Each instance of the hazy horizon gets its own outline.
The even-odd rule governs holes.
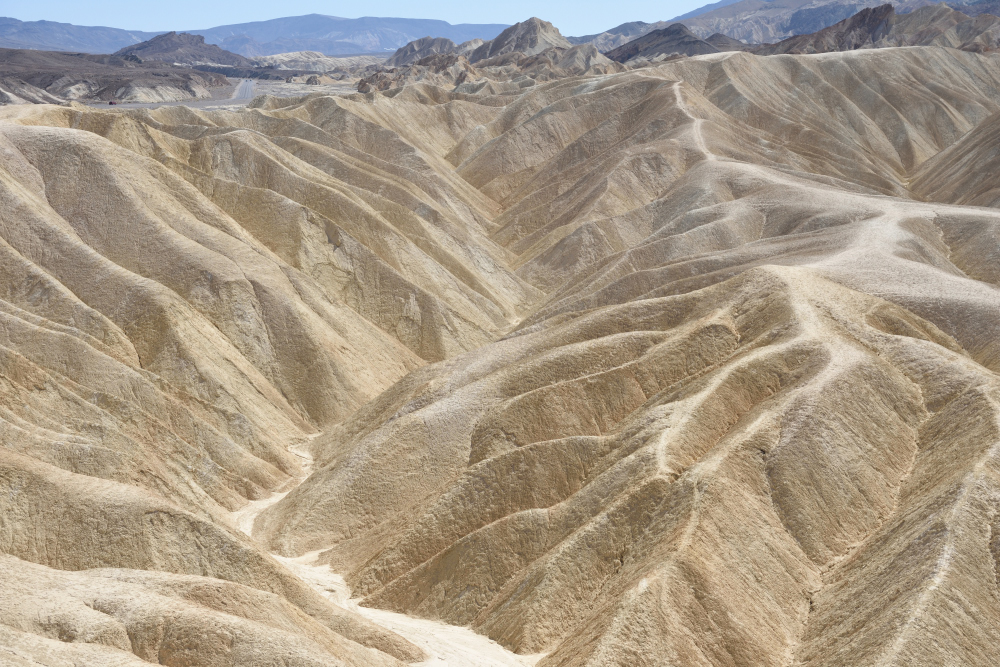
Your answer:
[[[0,15],[23,21],[43,20],[80,25],[158,32],[207,29],[215,26],[253,22],[314,13],[346,18],[375,17],[443,20],[451,24],[513,24],[533,16],[552,22],[565,35],[580,35],[596,33],[629,21],[652,22],[669,19],[706,4],[703,0],[680,0],[675,2],[655,3],[648,0],[629,0],[613,4],[592,2],[584,3],[556,2],[540,7],[535,3],[517,1],[491,6],[478,3],[441,2],[428,5],[425,12],[414,11],[414,5],[393,0],[378,0],[364,5],[367,11],[361,16],[353,16],[356,5],[318,2],[314,0],[293,0],[283,3],[279,11],[269,2],[224,2],[211,5],[184,0],[159,8],[116,0],[89,6],[65,0],[12,0],[0,11]]]

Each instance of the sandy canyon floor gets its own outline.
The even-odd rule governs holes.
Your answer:
[[[32,105],[0,108],[0,611],[0,663],[16,665],[537,665],[541,667],[667,665],[990,665],[1000,644],[1000,272],[1000,57],[932,46],[798,56],[728,53],[675,60],[655,67],[459,93],[423,83],[366,95],[319,90],[299,97],[261,95],[212,107],[97,108]]]

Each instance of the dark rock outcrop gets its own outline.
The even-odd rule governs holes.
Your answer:
[[[131,54],[117,55],[97,55],[48,51],[0,49],[0,68],[4,82],[1,86],[6,92],[0,99],[3,103],[40,102],[50,103],[56,100],[84,100],[173,101],[211,97],[210,88],[230,85],[226,78],[215,73],[197,71],[187,67],[178,67],[162,62],[145,62]]]
[[[194,65],[207,64],[237,67],[247,67],[253,65],[252,61],[240,55],[226,51],[213,44],[206,44],[203,36],[184,33],[169,32],[146,41],[117,51],[114,55],[120,56],[133,55],[144,61],[156,61]]]
[[[658,56],[676,54],[688,56],[716,53],[721,50],[699,38],[681,23],[675,23],[665,28],[651,32],[609,52],[605,55],[612,60],[623,63],[638,57],[652,58]]]

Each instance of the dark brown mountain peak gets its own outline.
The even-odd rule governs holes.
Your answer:
[[[213,44],[206,44],[204,36],[185,33],[169,32],[132,46],[120,50],[114,54],[119,56],[132,55],[146,61],[160,61],[187,64],[215,64],[242,67],[252,66],[252,62],[243,56],[227,51]]]

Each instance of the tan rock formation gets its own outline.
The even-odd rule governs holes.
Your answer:
[[[554,47],[481,66],[464,57],[415,83],[344,97],[259,98],[244,111],[93,110],[42,105],[0,109],[0,570],[0,654],[17,664],[394,665],[424,657],[414,644],[331,600],[276,560],[312,553],[345,578],[362,604],[470,627],[518,653],[546,653],[538,665],[988,665],[1000,640],[997,455],[1000,430],[1000,273],[996,265],[1000,218],[989,179],[1000,112],[1000,56],[937,47],[891,48],[803,56],[718,53],[628,71],[603,63],[593,45]],[[458,82],[444,71],[516,66],[518,76]]]
[[[518,52],[508,53],[473,64],[463,55],[456,52],[435,54],[421,59],[409,66],[398,68],[378,68],[357,83],[358,92],[388,91],[417,83],[422,83],[464,94],[515,94],[539,81],[548,81],[574,76],[618,73],[627,69],[602,54],[590,43],[567,48],[553,47],[531,56]]]
[[[871,664],[885,655],[909,664],[931,664],[945,656],[978,665],[993,641],[994,588],[987,474],[995,413],[992,376],[997,357],[997,291],[965,273],[982,262],[970,231],[1000,222],[992,213],[911,201],[903,176],[998,108],[990,83],[971,99],[964,84],[993,70],[982,56],[931,50],[895,50],[782,60],[742,55],[703,57],[589,83],[562,81],[531,88],[486,127],[456,145],[448,157],[467,180],[505,206],[493,237],[518,255],[519,274],[549,293],[546,301],[505,340],[414,374],[315,443],[323,468],[259,518],[254,535],[287,555],[327,547],[326,558],[370,604],[472,626],[519,652],[551,651],[542,665],[727,664]],[[961,546],[985,571],[940,560],[957,547],[960,520],[984,535]],[[963,410],[982,411],[985,431],[976,435],[940,431]],[[949,479],[929,482],[945,456],[961,458]],[[973,607],[959,620],[946,606],[952,596],[965,596]],[[881,81],[881,98],[864,98],[854,79]],[[934,109],[956,109],[963,98],[969,114],[944,124]],[[885,100],[921,97],[894,120]],[[905,629],[910,617],[941,634],[933,640]],[[906,545],[941,520],[941,539]],[[907,595],[896,598],[893,568],[905,568]],[[857,115],[847,122],[828,115],[850,107]]]
[[[396,51],[385,63],[387,67],[396,67],[409,65],[427,57],[442,53],[451,53],[457,51],[457,45],[448,38],[437,38],[428,36],[408,43]]]
[[[471,63],[513,53],[520,53],[526,56],[536,55],[550,48],[568,48],[573,46],[552,23],[533,17],[528,20],[514,25],[501,32],[497,37],[477,47],[469,56]]]

